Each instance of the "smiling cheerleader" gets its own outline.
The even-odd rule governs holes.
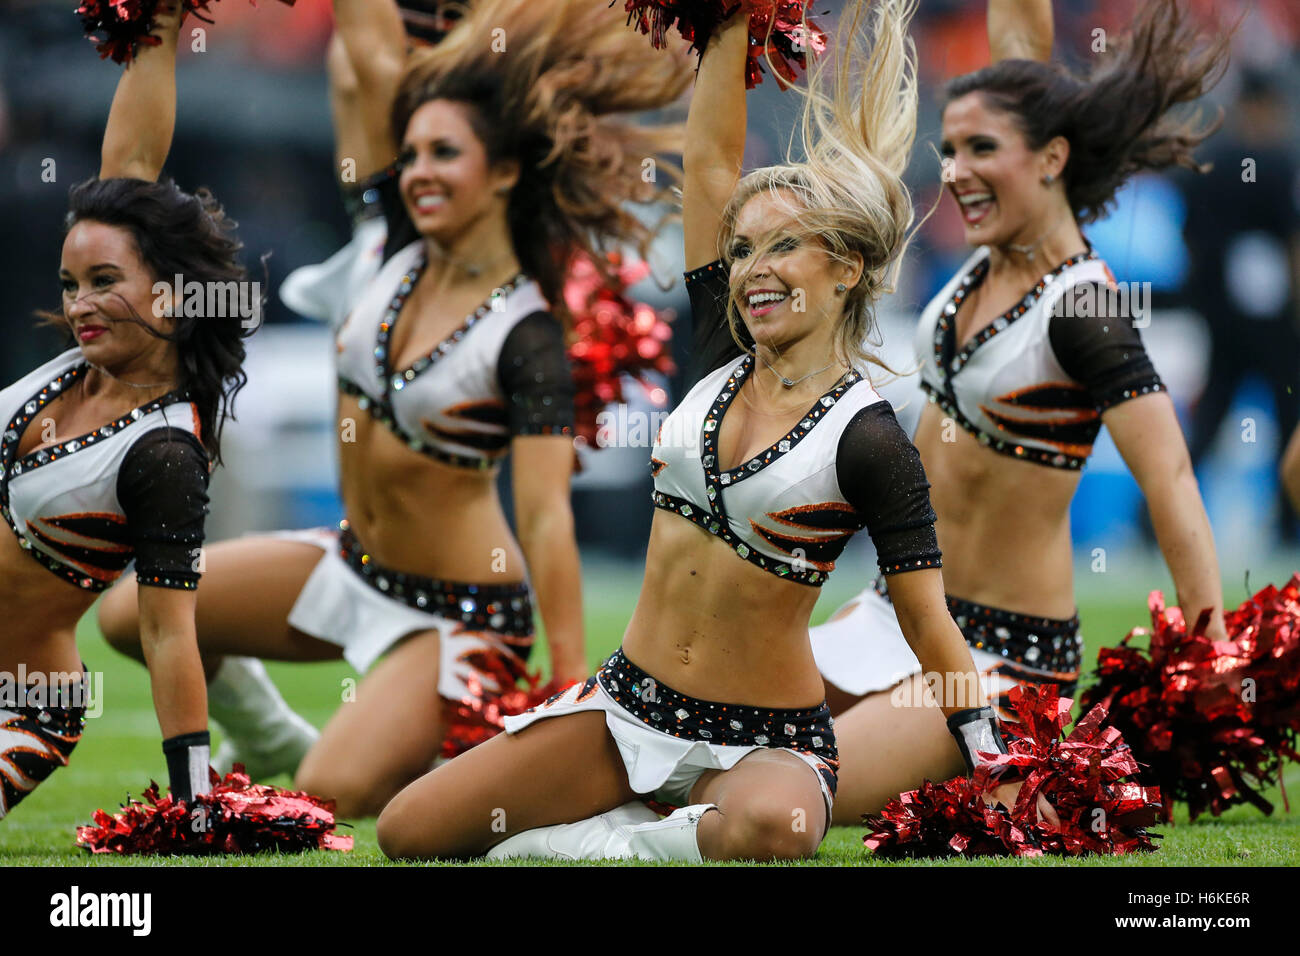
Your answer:
[[[742,3],[712,36],[694,38],[704,51],[688,121],[683,207],[687,279],[696,325],[693,384],[660,431],[651,456],[655,510],[642,591],[619,648],[590,679],[521,716],[505,718],[508,731],[405,788],[381,814],[376,835],[389,857],[534,856],[576,859],[637,857],[662,860],[793,859],[814,855],[829,825],[836,786],[836,738],[808,638],[808,620],[822,585],[848,539],[865,526],[896,589],[904,635],[928,668],[964,675],[979,693],[971,658],[945,606],[926,480],[915,450],[866,376],[872,360],[859,346],[872,326],[874,302],[890,287],[913,222],[912,203],[902,180],[917,119],[912,50],[906,36],[910,2],[846,3],[835,71],[821,64],[810,76],[802,121],[808,161],[740,174],[746,127],[745,81],[750,16]],[[955,738],[974,766],[1002,746],[993,714],[977,700],[945,709]],[[678,808],[662,820],[640,801],[649,798]],[[1002,784],[991,798],[1013,804],[1020,784]]]
[[[922,313],[915,337],[922,386],[930,400],[914,438],[930,479],[945,567],[946,603],[965,636],[990,696],[1005,705],[1007,691],[1021,682],[1058,683],[1067,696],[1080,675],[1082,644],[1073,594],[1069,510],[1080,472],[1104,423],[1143,491],[1182,608],[1209,612],[1208,638],[1225,639],[1220,578],[1212,534],[1172,403],[1144,348],[1133,318],[1115,307],[1115,280],[1080,229],[1100,216],[1128,177],[1141,169],[1198,168],[1191,153],[1210,131],[1168,111],[1197,99],[1214,83],[1226,63],[1226,37],[1203,47],[1174,0],[1149,3],[1085,79],[1050,64],[1052,21],[1050,0],[990,0],[988,25],[994,65],[949,82],[941,123],[945,178],[975,252]],[[924,665],[904,642],[896,589],[882,577],[813,632],[813,644],[837,719],[843,765],[837,822],[851,823],[926,779],[943,780],[960,772],[963,764],[935,707],[925,706]]]
[[[8,529],[0,533],[0,671],[28,675],[12,700],[0,700],[0,818],[69,758],[81,735],[91,693],[75,644],[77,620],[134,558],[139,587],[132,592],[174,799],[187,802],[209,790],[206,691],[195,631],[195,603],[200,574],[210,463],[219,460],[220,436],[231,400],[243,382],[244,338],[255,324],[236,314],[194,314],[155,286],[169,286],[174,276],[229,288],[245,281],[231,224],[206,190],[191,195],[158,178],[170,147],[175,117],[174,69],[180,8],[157,10],[153,44],[145,44],[119,81],[106,129],[99,176],[72,189],[59,275],[63,309],[48,318],[65,325],[75,346],[0,392],[0,515]]]
[[[630,209],[663,199],[670,165],[660,161],[664,183],[646,182],[643,162],[681,148],[672,128],[638,126],[626,115],[672,104],[689,81],[673,60],[651,50],[625,29],[617,13],[581,0],[479,0],[437,45],[410,54],[398,9],[391,1],[335,0],[337,26],[362,99],[360,138],[369,162],[397,168],[378,188],[387,228],[383,264],[337,332],[339,479],[346,518],[335,531],[251,537],[214,546],[207,556],[207,589],[198,606],[199,641],[213,671],[214,712],[242,755],[258,758],[258,774],[297,770],[297,786],[336,800],[341,816],[372,815],[435,761],[481,739],[484,724],[464,728],[465,716],[500,710],[526,670],[534,635],[534,599],[546,630],[554,676],[568,682],[585,676],[579,560],[570,500],[574,417],[573,383],[566,357],[563,285],[574,257],[624,245],[645,247],[654,234]],[[355,699],[340,707],[315,743],[251,657],[297,661],[345,658],[364,674]],[[116,647],[137,655],[142,624],[128,580],[101,605],[101,627]],[[510,455],[518,538],[506,520],[496,476]]]

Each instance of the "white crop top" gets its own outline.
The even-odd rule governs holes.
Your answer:
[[[1050,467],[1078,469],[1084,464],[1100,429],[1102,411],[1118,403],[1163,389],[1130,316],[1107,313],[1105,290],[1116,287],[1112,273],[1091,249],[1065,261],[1046,275],[1018,303],[983,329],[959,350],[956,341],[956,317],[963,299],[984,280],[989,268],[989,249],[981,246],[923,311],[913,342],[921,368],[921,383],[929,398],[982,443],[999,452]]]
[[[886,402],[860,373],[851,370],[814,402],[793,429],[760,454],[730,470],[721,470],[716,446],[724,415],[755,365],[732,338],[726,324],[727,278],[719,262],[687,274],[687,290],[691,294],[696,358],[725,359],[725,364],[700,378],[660,428],[651,456],[655,505],[678,514],[728,543],[739,556],[781,577],[817,587],[824,583],[852,534],[866,527],[875,543],[880,567],[887,574],[941,566],[928,487],[919,456]]]
[[[99,429],[19,457],[16,451],[28,427],[40,427],[42,409],[79,380],[90,367],[74,347],[0,392],[0,515],[26,551],[47,569],[84,590],[102,591],[118,578],[133,558],[141,584],[186,589],[196,588],[206,506],[209,459],[199,440],[198,410],[182,393],[173,392],[137,408]]]
[[[537,284],[521,275],[495,294],[429,353],[401,371],[391,368],[390,342],[393,328],[426,262],[423,243],[416,240],[391,257],[368,287],[336,337],[339,388],[417,451],[457,467],[493,469],[508,452],[510,437],[525,434],[573,434],[573,384],[568,368],[562,327],[551,314]]]

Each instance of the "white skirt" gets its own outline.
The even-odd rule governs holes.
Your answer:
[[[495,632],[468,628],[463,622],[415,608],[387,596],[368,583],[345,563],[338,550],[337,533],[327,528],[273,533],[273,537],[313,544],[324,552],[300,593],[290,613],[289,624],[301,632],[342,647],[344,658],[362,674],[403,638],[418,632],[435,631],[439,634],[440,658],[438,691],[440,696],[457,701],[486,692],[496,695],[504,691],[492,675],[473,666],[471,658],[485,651],[518,657],[518,653]],[[483,689],[477,693],[471,692],[471,679]]]
[[[709,770],[728,771],[752,752],[767,749],[786,750],[807,764],[817,777],[830,821],[834,794],[827,780],[835,776],[835,769],[815,754],[787,748],[714,744],[707,741],[681,738],[652,728],[625,709],[611,697],[598,680],[593,679],[585,684],[574,685],[557,697],[523,714],[504,718],[506,733],[517,733],[539,720],[588,711],[604,711],[607,729],[618,747],[632,790],[666,804],[678,807],[690,805],[690,792],[702,775]]]

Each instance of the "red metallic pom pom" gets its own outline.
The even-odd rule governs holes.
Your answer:
[[[1084,702],[1108,701],[1112,716],[1144,766],[1140,779],[1158,785],[1168,800],[1164,815],[1169,819],[1172,800],[1187,801],[1192,820],[1207,809],[1216,816],[1232,805],[1249,802],[1268,814],[1274,808],[1260,791],[1280,781],[1283,758],[1299,759],[1296,734],[1300,734],[1300,573],[1280,590],[1270,585],[1224,616],[1229,641],[1218,643],[1205,636],[1210,614],[1204,612],[1190,631],[1180,608],[1166,608],[1161,592],[1151,592],[1152,630],[1135,629],[1116,647],[1101,650],[1098,661],[1098,682],[1085,693]],[[1129,646],[1134,636],[1150,633],[1148,648]]]
[[[568,348],[575,387],[575,433],[590,445],[597,444],[597,416],[607,405],[625,401],[624,376],[639,378],[651,370],[668,376],[675,371],[669,348],[672,332],[668,322],[671,315],[627,298],[626,289],[649,275],[649,267],[641,262],[625,263],[617,253],[610,253],[605,274],[591,259],[579,255],[571,264],[564,290],[565,303],[573,318],[573,344]],[[657,406],[666,403],[666,396],[660,389],[647,392]]]
[[[243,853],[273,850],[286,853],[317,849],[351,851],[354,838],[335,834],[334,804],[304,793],[251,783],[240,763],[223,779],[210,770],[213,789],[187,804],[169,794],[162,797],[155,782],[144,791],[145,802],[129,800],[116,815],[97,809],[93,815],[94,825],[77,827],[77,845],[96,853],[116,853],[121,855]]]
[[[82,0],[76,11],[82,21],[84,32],[95,44],[101,58],[110,58],[117,63],[129,63],[143,45],[158,45],[161,41],[151,34],[156,27],[155,15],[162,0]],[[209,5],[217,0],[171,0],[181,3],[185,15],[192,14],[205,22],[211,23]],[[281,0],[284,4],[292,6],[296,0]]]
[[[866,821],[870,829],[863,843],[881,856],[1037,856],[1047,854],[1077,856],[1091,853],[1115,855],[1156,849],[1146,828],[1157,820],[1160,808],[1160,791],[1124,779],[1137,771],[1137,763],[1116,727],[1102,727],[1107,715],[1104,705],[1096,705],[1062,738],[1071,703],[1054,685],[1027,685],[1011,690],[1011,703],[1021,721],[1003,725],[1010,734],[1018,736],[1010,745],[1008,754],[992,755],[971,774],[938,784],[927,781],[920,789],[903,794]],[[1015,807],[1008,809],[987,806],[983,795],[1012,780],[1022,781]],[[1038,817],[1036,805],[1040,793],[1053,806],[1062,824],[1058,829]]]
[[[778,85],[783,88],[796,79],[798,70],[806,68],[806,53],[810,48],[816,56],[826,49],[826,36],[822,30],[805,17],[806,0],[757,0],[752,5],[749,23],[750,42],[746,71],[746,88],[753,88],[761,82],[764,62],[768,62],[776,72]],[[741,5],[740,0],[624,0],[629,23],[649,37],[654,48],[664,48],[668,31],[675,26],[679,34],[702,56],[709,38]]]
[[[470,654],[467,659],[479,676],[472,675],[465,680],[470,693],[461,700],[445,702],[444,715],[447,728],[441,751],[442,758],[450,759],[504,731],[504,717],[521,714],[571,686],[575,681],[562,682],[553,680],[543,685],[538,673],[525,673],[515,657],[491,650],[481,650]],[[484,679],[490,680],[502,692],[494,693],[485,688]],[[520,688],[517,682],[522,679],[527,688]]]

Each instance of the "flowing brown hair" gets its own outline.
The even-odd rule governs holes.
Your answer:
[[[995,108],[1015,116],[1031,150],[1040,149],[1057,136],[1064,136],[1071,146],[1063,176],[1069,203],[1078,221],[1085,224],[1101,217],[1123,183],[1137,171],[1177,166],[1204,172],[1193,156],[1194,149],[1218,128],[1220,118],[1205,124],[1199,114],[1171,115],[1175,107],[1195,101],[1216,84],[1226,68],[1232,31],[1206,42],[1177,0],[1147,0],[1125,34],[1108,43],[1089,73],[1078,77],[1060,65],[1013,58],[953,79],[946,88],[947,102],[977,91]]]
[[[564,317],[563,283],[573,256],[586,253],[605,269],[605,251],[622,244],[635,246],[644,258],[663,220],[651,226],[627,207],[629,203],[648,205],[669,200],[681,170],[668,158],[681,154],[683,128],[679,125],[639,125],[618,115],[664,108],[681,97],[693,77],[685,55],[657,51],[625,25],[621,14],[591,0],[476,0],[462,19],[438,46],[413,53],[392,110],[392,131],[400,144],[412,114],[425,102],[443,99],[468,105],[472,128],[483,143],[489,161],[518,160],[521,175],[509,198],[507,217],[515,252],[525,272],[536,280],[556,313]]]

